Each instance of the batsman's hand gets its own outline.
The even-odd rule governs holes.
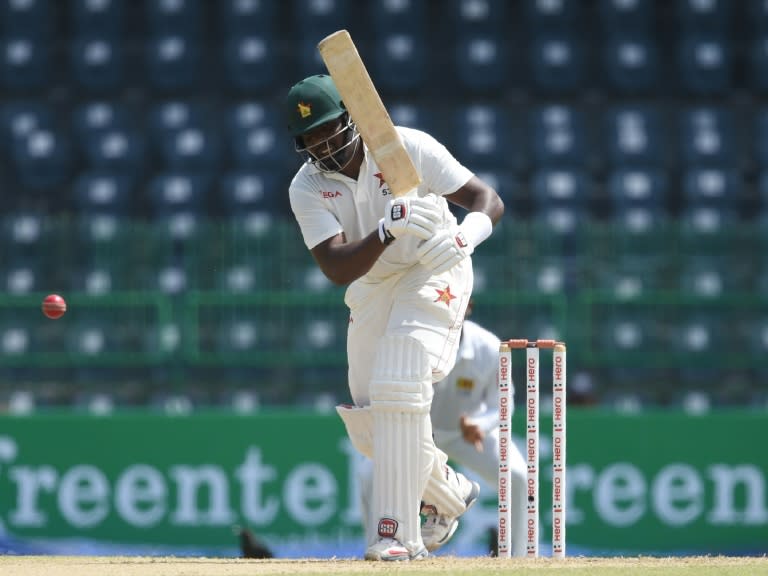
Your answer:
[[[441,222],[442,214],[438,209],[436,198],[433,194],[429,194],[423,198],[417,197],[402,197],[390,199],[387,205],[384,218],[379,221],[379,235],[382,242],[388,244],[407,233],[424,240],[432,237]]]
[[[454,226],[450,228],[442,230],[421,244],[417,251],[417,256],[421,264],[434,273],[439,274],[448,270],[472,254],[474,247],[464,234],[459,226]]]

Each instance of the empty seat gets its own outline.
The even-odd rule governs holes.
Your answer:
[[[507,43],[502,35],[479,32],[473,34],[459,33],[456,39],[456,55],[457,77],[461,87],[466,94],[496,94],[504,88],[509,73],[507,53]]]
[[[665,159],[665,138],[662,131],[663,122],[659,110],[653,106],[645,105],[624,105],[611,108],[608,112],[606,118],[607,157],[612,165],[617,168],[634,166],[645,167],[659,166]]]
[[[95,100],[81,103],[77,106],[72,114],[74,135],[82,141],[89,137],[92,133],[115,128],[125,129],[135,125],[134,121],[126,106],[120,102],[104,100]]]
[[[396,100],[386,106],[393,123],[397,126],[403,126],[420,130],[431,133],[435,126],[436,120],[433,110],[429,106],[420,103],[401,100]]]
[[[418,89],[426,87],[428,73],[426,56],[427,52],[423,33],[399,31],[382,31],[376,35],[374,42],[374,50],[371,74],[374,83],[383,90],[390,91],[395,94],[408,94],[415,93]]]
[[[145,53],[148,79],[151,86],[156,90],[162,92],[180,91],[193,88],[201,78],[200,72],[203,68],[200,50],[202,45],[199,40],[192,36],[179,33],[160,33],[152,37],[145,45]]]
[[[48,191],[62,184],[69,175],[70,167],[70,145],[59,133],[45,129],[33,131],[16,143],[13,152],[13,158],[19,173],[19,178],[22,186],[29,190],[36,191]]]
[[[22,142],[32,131],[52,129],[54,122],[54,113],[51,107],[41,102],[20,101],[6,103],[0,107],[0,145],[6,150],[12,149],[14,144]]]
[[[204,22],[203,17],[203,2],[199,0],[147,0],[146,4],[147,16],[150,32],[156,34],[180,34],[190,37],[197,37],[202,31]]]
[[[582,88],[585,78],[583,47],[580,43],[575,33],[570,32],[536,33],[530,48],[531,68],[531,75],[534,88],[546,94],[572,94]]]
[[[658,56],[655,40],[649,35],[638,34],[613,35],[602,44],[605,73],[608,88],[616,93],[632,95],[637,94],[646,94],[653,90],[659,90],[658,81],[659,77]]]
[[[130,174],[135,177],[139,177],[144,161],[144,144],[138,132],[132,129],[124,129],[115,127],[93,132],[85,136],[84,140],[80,142],[83,147],[88,168],[101,169]]]
[[[571,207],[583,209],[588,206],[590,199],[590,192],[586,176],[581,171],[562,169],[549,169],[535,172],[532,177],[531,184],[531,190],[534,206],[537,211],[555,207]]]
[[[350,0],[292,0],[293,5],[292,12],[298,27],[298,36],[307,38],[316,44],[320,40],[326,36],[338,30],[349,28],[350,20]]]
[[[275,199],[276,182],[273,174],[268,171],[259,172],[253,171],[239,171],[224,173],[220,181],[220,196],[225,215],[229,217],[257,212],[272,212],[276,210]]]
[[[401,32],[422,33],[426,30],[428,10],[426,0],[374,0],[369,4],[370,20],[375,30],[379,31],[396,30]]]
[[[731,88],[731,51],[730,46],[725,37],[709,34],[692,33],[681,37],[679,47],[680,77],[684,90],[695,95],[723,95]]]
[[[510,119],[505,109],[499,106],[477,104],[465,107],[461,107],[456,110],[454,137],[452,148],[459,159],[474,170],[487,169],[500,169],[506,166],[513,167],[514,163],[510,156],[513,149],[511,135]]]
[[[271,35],[250,32],[231,37],[224,43],[224,51],[226,78],[229,86],[239,91],[254,91],[265,90],[271,87],[275,80],[276,63],[275,44]]]
[[[74,30],[77,35],[96,33],[106,34],[111,36],[119,33],[121,28],[125,12],[124,0],[72,0],[72,17]]]
[[[696,168],[689,170],[684,174],[683,183],[684,199],[689,207],[708,207],[736,213],[739,209],[742,198],[742,189],[743,183],[740,174],[733,170],[715,167],[711,168]]]
[[[665,222],[668,211],[667,204],[667,181],[666,174],[660,170],[637,168],[618,169],[610,174],[608,184],[609,203],[616,232],[624,232],[619,236],[622,249],[634,251],[644,249],[653,249],[660,237],[659,230]]]
[[[556,104],[534,108],[531,113],[531,131],[533,142],[533,159],[536,166],[578,166],[584,163],[587,152],[587,142],[582,112],[575,107]]]
[[[189,170],[207,172],[212,171],[217,167],[219,160],[219,144],[217,136],[210,130],[196,126],[190,126],[174,131],[168,131],[162,136],[161,149],[163,167],[172,170]]]
[[[79,88],[91,92],[100,92],[115,91],[123,86],[123,46],[121,38],[116,34],[112,37],[107,36],[102,32],[98,30],[87,35],[84,34],[73,39],[71,46],[72,77]]]
[[[545,30],[549,31],[554,30],[573,29],[577,24],[580,12],[581,3],[577,0],[525,0],[523,9],[525,17],[531,29],[536,30]]]
[[[54,10],[55,2],[48,0],[3,0],[0,4],[0,23],[4,36],[10,34],[28,34],[41,39],[50,32]]]
[[[697,256],[695,255],[685,260],[679,272],[679,288],[681,292],[693,298],[710,299],[718,299],[737,288],[739,283],[737,279],[737,265],[731,265],[726,261],[710,255]]]
[[[193,173],[175,171],[171,172],[160,173],[153,177],[148,186],[149,199],[156,213],[161,214],[183,211],[201,212],[206,200],[207,191],[209,184],[209,178]]]
[[[221,20],[225,37],[247,33],[257,32],[262,33],[273,30],[276,25],[277,3],[260,0],[218,0],[216,4],[220,11]]]
[[[75,206],[82,212],[113,214],[126,217],[130,212],[129,207],[131,200],[132,185],[130,175],[123,173],[97,170],[95,171],[83,171],[76,178],[73,189]]]
[[[599,13],[603,28],[608,33],[614,33],[619,35],[642,33],[646,34],[652,29],[655,12],[656,2],[652,0],[600,0]]]
[[[14,32],[12,36],[0,37],[0,86],[8,91],[21,92],[39,90],[45,87],[51,76],[49,46],[46,39],[27,36]]]
[[[680,114],[682,127],[680,131],[682,150],[682,158],[688,165],[695,166],[717,165],[726,166],[733,161],[733,150],[735,143],[733,137],[733,121],[731,111],[722,107],[706,106],[684,109]]]
[[[682,29],[687,32],[723,33],[729,30],[730,8],[731,3],[726,0],[677,0],[677,13]]]

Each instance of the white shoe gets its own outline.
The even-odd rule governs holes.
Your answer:
[[[368,547],[364,556],[365,560],[376,561],[398,561],[419,560],[427,557],[428,555],[426,548],[422,547],[413,554],[403,545],[398,540],[390,538],[382,538],[376,543]]]
[[[422,539],[427,551],[433,552],[448,542],[457,530],[459,522],[457,517],[440,514],[434,506],[424,505],[420,511],[424,518],[421,528]],[[460,487],[464,493],[465,508],[464,513],[478,500],[480,490],[479,483],[470,481],[460,473],[455,472]]]

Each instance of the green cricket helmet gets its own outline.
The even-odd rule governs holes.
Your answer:
[[[313,75],[297,83],[290,89],[286,98],[286,110],[288,117],[288,127],[292,137],[299,137],[309,131],[323,124],[339,117],[347,112],[340,95],[331,77],[327,75]]]

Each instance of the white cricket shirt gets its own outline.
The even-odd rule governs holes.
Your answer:
[[[347,241],[358,241],[377,229],[379,220],[385,215],[386,204],[391,197],[389,188],[382,178],[381,172],[365,146],[365,155],[357,181],[337,173],[324,173],[309,164],[304,164],[293,178],[289,190],[290,204],[301,230],[305,244],[310,249],[341,232],[345,233]],[[443,145],[424,132],[404,127],[396,127],[422,181],[414,194],[422,197],[431,192],[440,197],[455,192],[471,178],[473,173],[457,161]],[[406,235],[392,242],[364,278],[368,281],[380,280],[415,264],[417,245],[421,240],[411,235]],[[444,221],[456,223],[445,199],[439,198]]]

